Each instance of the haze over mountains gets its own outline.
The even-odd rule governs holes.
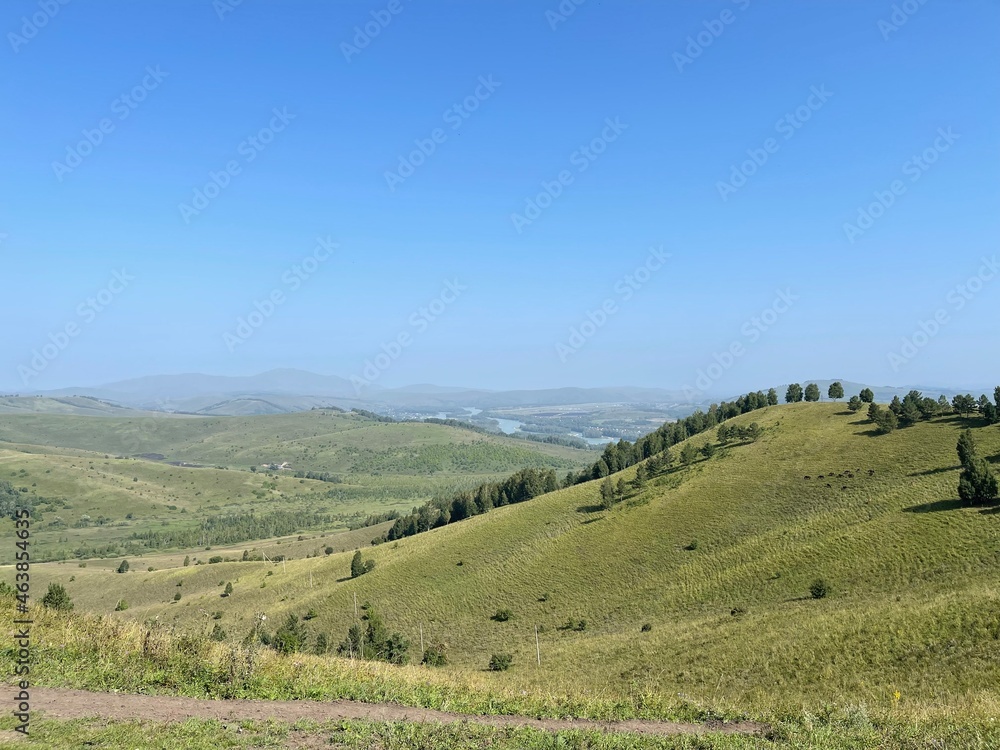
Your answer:
[[[496,391],[478,388],[418,384],[389,389],[374,384],[359,390],[346,378],[294,369],[275,369],[250,376],[226,376],[195,373],[155,375],[119,381],[93,387],[72,387],[40,392],[13,391],[9,394],[57,399],[71,410],[82,405],[71,397],[86,397],[133,409],[224,415],[244,415],[293,412],[319,407],[366,408],[378,411],[409,409],[418,411],[515,408],[533,406],[570,406],[588,404],[646,404],[667,408],[704,406],[729,395],[703,393],[698,391],[618,386],[595,388],[568,387],[545,389]],[[841,380],[848,395],[870,386],[880,400],[889,400],[914,388],[934,397],[943,394],[949,397],[966,389],[938,386],[878,386]],[[16,409],[9,403],[0,403],[0,410],[32,410],[32,400],[22,398]],[[816,382],[825,396],[830,379],[803,379],[801,383]],[[83,403],[85,411],[100,413],[104,410]],[[786,384],[773,384],[782,397]],[[52,403],[40,410],[53,411]]]

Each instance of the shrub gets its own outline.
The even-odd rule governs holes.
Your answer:
[[[696,551],[699,547],[699,543],[697,539],[693,539],[684,549],[688,551]]]
[[[327,546],[324,550],[325,555],[330,555],[334,553],[334,548],[331,546]]]
[[[147,572],[152,572],[154,571],[154,567],[153,566],[149,566],[147,569]]]
[[[210,640],[217,642],[223,642],[226,638],[226,631],[216,622],[210,635]]]
[[[118,601],[115,611],[122,612],[128,610],[128,605],[126,601],[122,599]]]
[[[650,632],[652,629],[652,625],[649,623],[644,623],[641,629],[641,632]]]
[[[318,614],[314,608],[310,608],[308,612],[303,616],[303,620],[308,621],[317,618]]]
[[[499,609],[494,614],[491,619],[497,622],[506,622],[513,618],[513,613],[508,609]]]
[[[122,561],[117,570],[117,573],[122,574],[129,572],[129,564],[127,560],[122,560]]]
[[[223,598],[230,597],[233,593],[233,586],[231,582],[227,582],[226,586],[222,595]]]
[[[731,616],[738,618],[744,616],[746,613],[746,609],[741,607],[736,607],[731,610]]]
[[[191,561],[190,556],[186,556],[183,562],[183,566],[185,567],[189,566]]]
[[[176,602],[181,600],[181,594],[182,593],[178,592],[174,594],[173,600]]]
[[[824,598],[829,594],[829,588],[827,582],[823,579],[817,579],[810,585],[810,593],[813,599],[820,599]]]
[[[46,607],[59,611],[69,611],[73,609],[73,605],[70,596],[63,586],[59,584],[53,583],[49,585],[47,593],[42,600],[42,604]]]
[[[432,644],[424,651],[423,658],[421,663],[428,666],[437,667],[447,666],[447,658],[444,644]]]
[[[208,560],[209,564],[213,564],[222,563],[223,561],[223,557],[221,556],[213,556]]]
[[[488,667],[489,670],[497,672],[502,671],[507,671],[511,666],[513,662],[513,656],[510,654],[492,654]]]

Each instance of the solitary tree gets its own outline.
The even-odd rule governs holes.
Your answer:
[[[129,564],[127,560],[123,560],[116,571],[121,574],[129,572]]]
[[[806,402],[816,402],[820,400],[820,393],[818,385],[814,383],[808,383],[805,389],[804,396]]]
[[[615,491],[614,480],[610,477],[605,477],[600,486],[601,504],[605,509],[607,509],[613,506],[615,501]]]
[[[46,595],[42,598],[42,603],[45,607],[59,611],[69,611],[73,609],[73,604],[69,595],[65,588],[61,584],[50,583]]]
[[[351,569],[351,578],[357,578],[373,569],[374,565],[374,561],[363,562],[361,551],[359,549],[352,558]]]
[[[768,405],[772,406],[778,404],[778,396],[776,391],[774,388],[770,388],[767,394],[767,401]],[[998,405],[1000,405],[1000,397],[998,397]],[[1000,388],[997,389],[1000,391]]]
[[[968,467],[976,457],[976,448],[973,436],[971,430],[965,429],[961,434],[957,444],[957,451],[960,463],[964,467]]]
[[[786,403],[793,403],[802,401],[803,397],[803,391],[801,385],[797,383],[793,383],[788,386],[785,397]]]
[[[838,381],[831,384],[828,389],[828,397],[833,400],[837,400],[844,397],[844,390],[842,384]]]
[[[866,387],[860,391],[859,397],[862,402],[867,403],[874,403],[874,394],[871,389]]]
[[[963,502],[968,505],[975,505],[988,503],[998,496],[998,483],[996,478],[992,473],[988,464],[984,459],[974,458],[964,469],[960,477],[958,491]]]
[[[226,598],[232,595],[234,590],[233,586],[231,582],[227,582],[222,597]]]

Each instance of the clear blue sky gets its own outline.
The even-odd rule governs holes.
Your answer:
[[[424,382],[502,388],[630,384],[673,388],[692,384],[735,341],[742,352],[701,382],[712,393],[731,393],[801,378],[841,377],[881,384],[989,384],[999,379],[1000,271],[984,270],[974,293],[955,292],[999,249],[1000,7],[986,0],[916,2],[894,20],[891,2],[583,2],[561,21],[557,2],[306,2],[302,0],[182,0],[58,5],[12,0],[1,8],[0,249],[4,281],[0,389],[23,392],[175,371],[244,374],[287,366],[350,377],[402,333],[410,343],[378,376],[382,386]],[[231,161],[239,171],[197,214],[182,207]],[[563,173],[566,185],[529,224],[511,217]],[[246,338],[237,325],[276,289],[282,295],[272,314]],[[330,237],[340,247],[296,282],[294,267],[317,249],[317,237]],[[845,228],[880,192],[892,205],[860,233]],[[466,288],[428,325],[419,310],[440,297],[449,279]],[[435,149],[400,180],[386,178],[423,139]],[[751,320],[774,304],[779,289],[798,297],[763,331]],[[652,246],[671,256],[640,285],[624,279],[647,261]],[[762,163],[737,189],[722,188],[751,150]],[[613,312],[575,343],[569,334],[609,300]],[[919,335],[921,322],[945,315],[933,336]],[[377,36],[348,49],[366,21]],[[915,349],[903,352],[902,339],[917,334]]]

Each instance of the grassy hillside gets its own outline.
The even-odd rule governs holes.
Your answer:
[[[0,415],[7,414],[63,414],[89,416],[136,417],[144,415],[142,411],[119,406],[92,397],[78,396],[49,397],[13,396],[0,396]]]
[[[492,437],[441,425],[380,423],[354,415],[311,412],[277,417],[204,418],[152,415],[140,418],[83,417],[63,415],[0,415],[0,476],[35,501],[36,554],[48,559],[101,555],[109,545],[122,545],[134,534],[192,529],[210,518],[239,513],[315,512],[331,517],[327,528],[343,528],[369,515],[394,510],[404,512],[438,493],[502,477],[523,466],[577,468],[593,458],[587,451]],[[293,471],[250,472],[262,464],[290,462]],[[315,472],[332,481],[296,478],[293,470]],[[12,560],[13,548],[0,550],[0,561]],[[0,530],[12,528],[10,520],[2,520]]]
[[[664,475],[611,511],[598,510],[598,482],[581,485],[365,552],[378,562],[373,573],[348,581],[350,553],[297,561],[283,569],[261,563],[233,563],[121,575],[66,565],[38,566],[34,585],[62,581],[81,609],[109,614],[120,597],[132,606],[123,617],[164,621],[201,632],[207,625],[203,611],[221,611],[223,627],[241,636],[250,629],[253,612],[265,612],[274,623],[290,612],[318,611],[307,627],[339,641],[354,620],[354,595],[377,606],[390,627],[417,643],[422,625],[426,642],[445,641],[451,665],[437,673],[504,691],[661,701],[679,695],[696,705],[757,714],[849,705],[861,713],[915,718],[996,715],[1000,677],[1000,589],[995,573],[1000,552],[1000,525],[992,509],[964,508],[955,500],[958,471],[954,448],[963,420],[947,417],[876,438],[863,418],[835,404],[800,404],[759,410],[735,421],[758,421],[767,431],[757,443],[723,448],[714,457]],[[514,669],[498,676],[481,673],[492,652],[513,653]],[[975,429],[981,455],[998,457],[1000,429]],[[809,597],[809,584],[819,576],[830,582],[831,594],[820,601]],[[534,626],[540,629],[542,665],[535,664]],[[220,598],[221,581],[234,582],[234,597]],[[512,610],[509,622],[490,620],[498,609]],[[583,631],[560,629],[569,620],[587,622]]]

